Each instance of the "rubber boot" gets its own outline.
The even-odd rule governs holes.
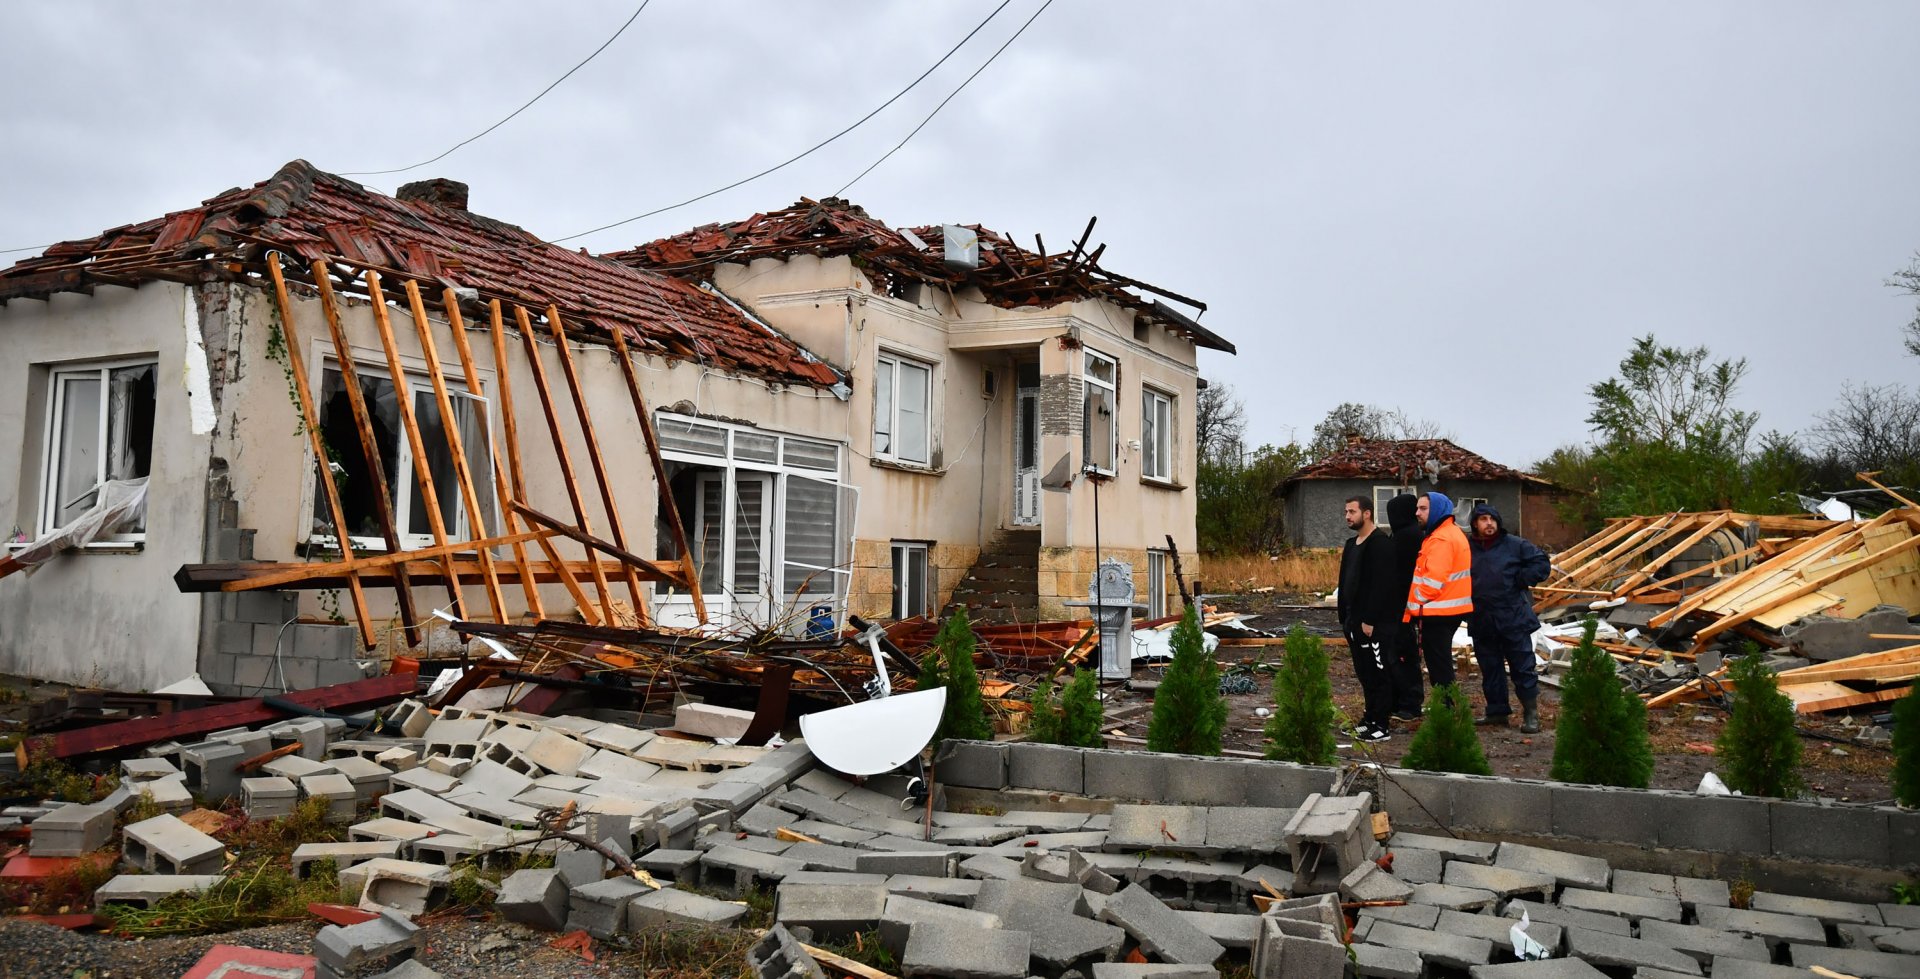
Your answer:
[[[1523,719],[1520,729],[1522,733],[1529,734],[1538,733],[1541,729],[1538,707],[1537,692],[1533,695],[1522,697]]]
[[[1481,716],[1474,721],[1477,726],[1498,726],[1503,727],[1508,726],[1510,714],[1498,714]]]

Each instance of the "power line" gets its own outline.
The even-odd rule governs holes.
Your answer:
[[[552,239],[556,244],[625,225],[686,206],[736,188],[782,169],[808,156],[851,132],[909,93],[955,54],[1002,11],[1012,0],[1003,1],[937,61],[907,86],[852,124],[796,155],[769,168],[716,189],[676,203],[568,236]]]
[[[852,186],[883,163],[915,136],[950,102],[990,65],[1052,4],[1053,0],[1046,0],[1012,36],[996,50],[992,56],[969,76],[951,93],[943,100],[898,144],[835,192],[835,196],[841,196]]]
[[[436,156],[418,163],[399,168],[373,171],[343,172],[341,176],[365,176],[401,173],[437,162],[469,144],[487,135],[526,110],[608,48],[638,17],[652,0],[642,0],[639,6],[627,20],[605,41],[591,53],[525,103],[503,118],[474,135],[458,143]]]

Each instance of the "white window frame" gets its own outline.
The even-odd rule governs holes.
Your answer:
[[[105,476],[107,461],[107,439],[112,427],[110,416],[110,378],[113,370],[131,367],[149,366],[154,367],[156,400],[158,396],[158,359],[153,357],[136,357],[52,367],[48,373],[48,407],[43,450],[42,480],[37,527],[41,535],[58,529],[60,465],[59,436],[65,421],[65,386],[62,378],[91,374],[97,375],[100,383],[99,431],[97,435],[96,468],[96,489]],[[141,532],[104,535],[95,542],[128,544],[144,542],[147,534]]]
[[[1387,525],[1385,507],[1387,502],[1398,495],[1407,494],[1416,494],[1418,490],[1414,486],[1374,485],[1372,489],[1374,504],[1374,515],[1376,524]]]
[[[1472,529],[1471,522],[1471,515],[1475,506],[1489,502],[1487,498],[1477,497],[1466,497],[1455,501],[1455,519],[1457,524],[1471,536]]]
[[[1120,427],[1118,420],[1121,408],[1118,398],[1119,364],[1117,358],[1087,348],[1083,350],[1082,365],[1082,441],[1083,467],[1089,467],[1101,475],[1112,476],[1117,472]],[[1112,435],[1111,445],[1107,447],[1106,466],[1093,457],[1093,427],[1090,423],[1089,414],[1093,409],[1092,389],[1104,391],[1111,402],[1111,414],[1114,420],[1108,427]],[[1112,379],[1100,379],[1092,370],[1094,361],[1105,362],[1111,369]]]
[[[430,526],[415,529],[411,525],[411,503],[420,490],[415,479],[412,440],[405,435],[404,429],[396,434],[397,445],[393,472],[385,474],[394,484],[395,494],[388,499],[401,549],[410,550],[435,546]],[[304,451],[308,471],[302,511],[309,523],[307,545],[337,549],[336,535],[314,528],[331,526],[330,517],[314,516],[320,505],[319,475],[310,444]],[[470,459],[476,458],[491,459],[494,446],[493,399],[467,390],[464,380],[444,377],[450,401],[465,400],[478,403],[488,444],[477,454],[473,446],[465,446]],[[491,534],[487,527],[475,529],[462,494],[456,488],[452,502],[455,510],[455,525],[446,528],[450,542],[483,539]],[[422,394],[437,411],[437,398],[426,370],[405,369],[409,397],[417,418]],[[498,503],[490,463],[485,471],[470,472],[481,506]],[[359,377],[392,385],[392,376],[384,365],[355,360],[354,367]],[[328,354],[320,359],[318,376],[312,379],[316,400],[325,388],[326,373],[330,370],[343,375],[338,359]],[[348,538],[354,550],[381,553],[387,550],[384,538],[353,535]],[[337,452],[360,452],[358,441],[348,446],[333,446]],[[324,408],[316,403],[316,416]]]
[[[1147,604],[1146,617],[1150,619],[1168,616],[1170,606],[1167,583],[1170,572],[1169,550],[1149,547],[1146,551]]]
[[[1148,385],[1142,385],[1142,452],[1141,457],[1142,477],[1148,480],[1171,484],[1176,480],[1175,455],[1177,444],[1174,433],[1177,422],[1177,399],[1175,395]]]
[[[937,389],[938,366],[936,362],[882,348],[876,356],[876,376],[874,401],[873,454],[875,458],[908,466],[931,467],[932,449],[935,442],[935,393]],[[903,446],[900,439],[902,374],[911,370],[925,371],[924,443],[912,446]]]
[[[893,589],[892,616],[895,621],[928,614],[933,606],[932,584],[931,543],[922,541],[893,540],[890,547]],[[924,607],[916,611],[908,608],[908,599],[912,591],[913,555],[920,557],[918,589]]]

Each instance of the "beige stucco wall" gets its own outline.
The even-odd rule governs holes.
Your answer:
[[[185,678],[195,670],[200,604],[198,597],[178,594],[171,576],[180,565],[201,560],[210,433],[194,431],[187,379],[206,377],[206,356],[198,345],[198,317],[186,286],[153,282],[138,289],[100,286],[91,294],[56,294],[46,301],[15,299],[0,308],[0,443],[19,448],[0,453],[0,530],[35,533],[47,418],[49,368],[82,361],[151,356],[157,359],[153,459],[149,485],[146,542],[136,553],[70,552],[54,558],[33,575],[17,574],[0,580],[0,672],[133,690],[152,689]]]

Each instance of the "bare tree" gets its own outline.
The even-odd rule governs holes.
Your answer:
[[[1219,382],[1211,382],[1198,393],[1196,416],[1196,449],[1201,459],[1219,459],[1234,451],[1243,438],[1245,426],[1244,405],[1229,385]]]
[[[1337,406],[1315,427],[1309,449],[1310,458],[1323,459],[1340,449],[1350,436],[1371,440],[1394,440],[1451,438],[1451,434],[1438,423],[1427,419],[1417,419],[1400,409],[1383,409],[1374,405],[1348,402]]]
[[[1816,416],[1818,421],[1806,431],[1809,441],[1825,449],[1855,471],[1886,471],[1903,480],[1920,465],[1920,396],[1899,385],[1856,385],[1849,383],[1843,387],[1837,406]]]
[[[1916,253],[1907,268],[1896,272],[1887,282],[1888,286],[1901,290],[1911,296],[1920,297],[1920,253]],[[1920,310],[1916,310],[1915,318],[1904,326],[1904,345],[1911,355],[1920,356]]]

